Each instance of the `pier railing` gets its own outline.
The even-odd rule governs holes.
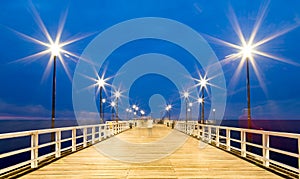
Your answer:
[[[244,158],[247,158],[255,161],[267,168],[273,168],[271,169],[289,173],[291,175],[300,177],[300,134],[267,131],[261,130],[250,129],[219,126],[181,122],[178,122],[175,127],[178,130],[187,134],[195,137],[215,146],[231,152]],[[287,159],[289,161],[288,164],[286,163]],[[285,161],[282,159],[285,158]]]
[[[124,121],[123,122],[107,124],[90,125],[69,127],[58,128],[37,130],[9,133],[0,134],[0,140],[8,140],[16,138],[20,138],[23,142],[28,142],[27,147],[15,150],[5,152],[0,154],[0,160],[9,157],[22,154],[23,153],[30,153],[30,159],[1,169],[0,171],[0,175],[21,167],[28,166],[32,168],[37,168],[40,162],[48,158],[59,158],[64,151],[74,152],[80,147],[87,147],[88,145],[92,145],[100,141],[117,134],[125,130],[129,129],[129,123]],[[42,156],[39,152],[42,148],[45,148],[48,147],[48,153],[43,152]],[[67,144],[63,148],[63,144]]]

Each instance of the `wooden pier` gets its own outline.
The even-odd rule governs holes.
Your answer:
[[[210,145],[206,145],[196,138],[189,136],[182,146],[173,152],[160,159],[148,162],[136,163],[126,162],[111,158],[100,152],[97,148],[109,144],[117,138],[121,140],[142,145],[146,143],[152,143],[161,140],[171,132],[175,133],[178,137],[187,135],[179,131],[168,128],[162,125],[155,125],[150,133],[148,129],[135,128],[126,131],[80,151],[73,153],[56,161],[31,172],[21,178],[82,178],[273,178],[281,178],[281,177],[265,169],[231,154],[223,150],[218,149]],[[144,147],[143,150],[133,152],[131,157],[137,157],[146,154],[158,153],[162,151],[162,148]],[[131,150],[125,145],[118,145],[116,149],[112,148],[112,150],[117,150],[122,151]],[[206,147],[199,147],[204,145]]]

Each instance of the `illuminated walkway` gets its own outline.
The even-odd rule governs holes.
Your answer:
[[[198,140],[189,136],[184,144],[173,153],[161,159],[151,162],[141,163],[119,162],[121,161],[111,159],[100,153],[96,148],[92,146],[78,152],[71,154],[24,176],[21,178],[280,178],[279,176],[222,150],[216,148],[212,146],[208,145],[203,148],[199,148],[203,145]],[[153,126],[152,134],[146,129],[141,129],[135,128],[122,133],[97,144],[95,146],[104,145],[108,145],[117,138],[127,141],[141,144],[160,140],[171,132],[179,137],[183,137],[187,135],[163,126]],[[149,155],[163,151],[163,148],[145,147],[141,150],[133,152],[130,157],[138,159],[139,156]],[[116,149],[113,148],[110,150],[125,151],[131,150],[125,145],[117,145]]]

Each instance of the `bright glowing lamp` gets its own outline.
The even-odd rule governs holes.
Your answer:
[[[115,94],[116,98],[120,98],[121,94],[119,91],[116,91]]]
[[[61,50],[60,45],[57,43],[55,43],[51,45],[50,48],[51,54],[54,56],[58,56]]]
[[[115,107],[116,103],[113,101],[112,103],[111,101],[111,106],[114,107]]]
[[[97,85],[101,88],[102,86],[103,88],[105,84],[105,80],[102,78],[101,78],[97,80]]]
[[[189,97],[189,93],[188,92],[184,92],[184,98],[188,98]]]
[[[203,98],[199,98],[197,99],[198,103],[202,103],[203,102]]]
[[[246,45],[241,49],[241,53],[243,54],[243,58],[251,58],[252,57],[252,53],[254,49],[253,48],[251,45],[248,44]]]

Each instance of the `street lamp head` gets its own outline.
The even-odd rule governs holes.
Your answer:
[[[135,109],[138,111],[139,107],[137,105]]]
[[[134,109],[137,107],[135,104],[131,107]]]
[[[213,112],[217,111],[215,110],[217,109],[213,109]]]
[[[197,99],[198,103],[202,103],[203,102],[203,98],[199,98]]]
[[[251,44],[247,44],[243,46],[241,50],[241,52],[243,56],[243,58],[251,58],[252,56],[252,54],[254,49],[252,45]]]
[[[97,81],[97,85],[101,88],[102,86],[103,88],[105,84],[105,80],[103,78],[99,78]]]
[[[145,113],[142,109],[140,112],[143,116]]]
[[[189,106],[192,107],[193,105],[192,101],[191,103],[190,101]]]
[[[167,107],[166,105],[165,110],[168,111],[169,109],[168,105]]]
[[[172,107],[172,105],[169,104],[168,107],[170,110]]]
[[[112,103],[111,101],[111,106],[114,107],[115,107],[116,103],[113,101]]]
[[[129,109],[129,113],[133,112],[132,111],[132,109]]]
[[[189,97],[189,93],[188,92],[184,92],[183,96],[184,94],[184,98],[188,98]]]
[[[105,103],[106,101],[106,99],[102,99],[102,103]]]
[[[115,93],[115,97],[118,98],[120,98],[121,94],[120,91],[116,91]]]
[[[54,56],[58,56],[61,50],[60,45],[57,43],[53,43],[52,45],[51,43],[50,50],[52,55]]]
[[[208,83],[208,79],[206,79],[205,77],[201,79],[200,82],[200,86],[202,87],[206,87]]]
[[[187,110],[189,113],[191,111],[189,107]]]
[[[130,109],[126,108],[126,112],[129,112],[129,110]]]

